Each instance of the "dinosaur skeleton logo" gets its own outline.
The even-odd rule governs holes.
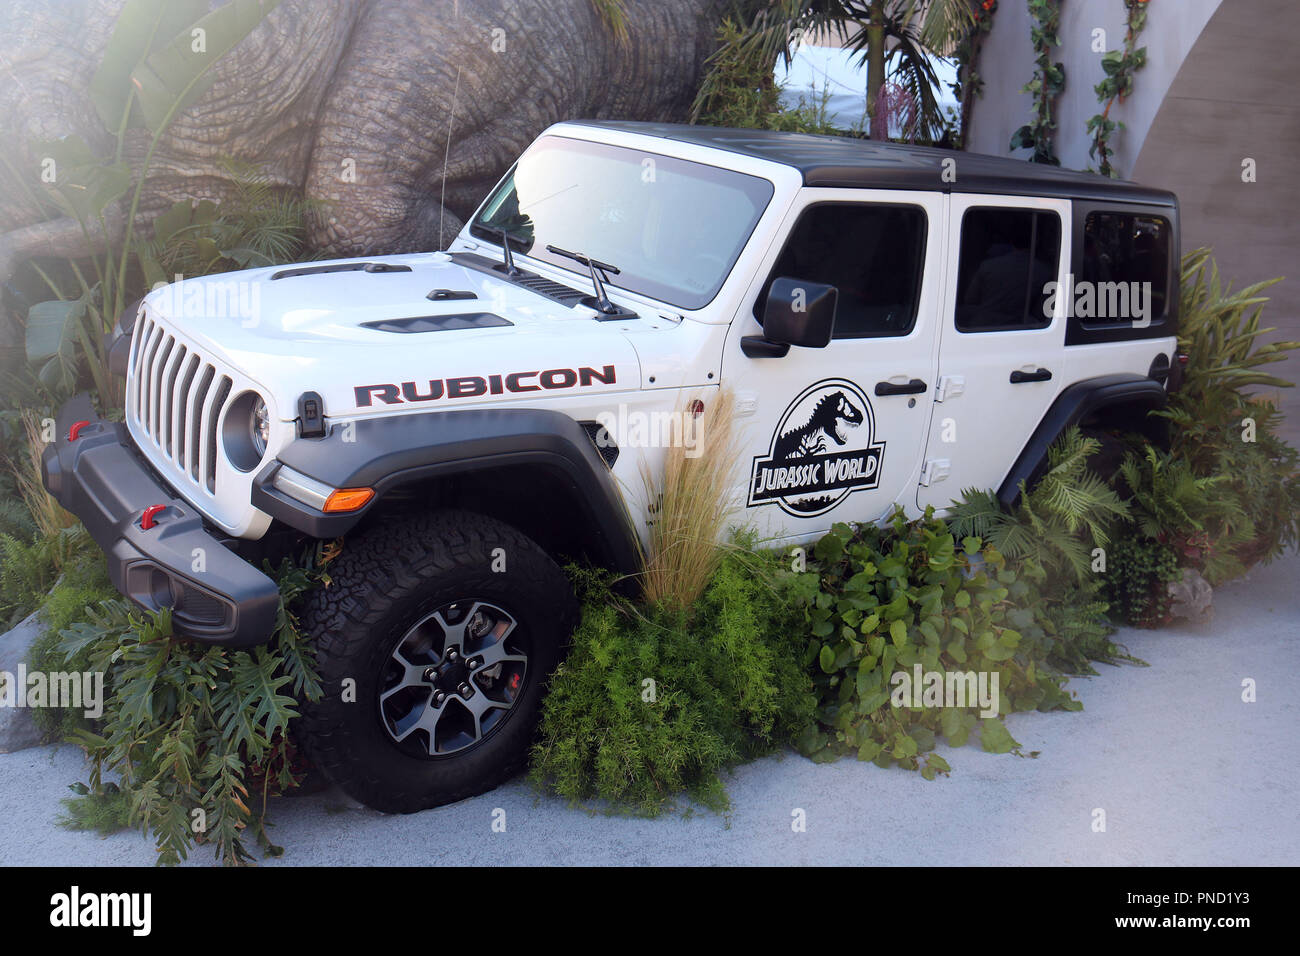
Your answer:
[[[797,517],[810,517],[830,511],[854,491],[877,488],[885,443],[875,442],[874,411],[860,387],[844,379],[826,379],[807,388],[788,406],[775,431],[769,453],[754,458],[747,506],[752,507],[776,502],[785,512]]]

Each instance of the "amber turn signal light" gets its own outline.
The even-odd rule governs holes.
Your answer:
[[[326,513],[343,513],[358,510],[367,504],[375,496],[372,488],[344,488],[332,491],[327,498],[322,510]]]

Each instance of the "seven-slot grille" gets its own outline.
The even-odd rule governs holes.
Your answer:
[[[212,494],[216,492],[218,425],[222,409],[230,396],[233,381],[190,345],[146,314],[141,315],[133,334],[126,401],[128,415],[168,463],[193,485]]]

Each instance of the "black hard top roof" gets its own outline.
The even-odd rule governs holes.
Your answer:
[[[1131,182],[1004,157],[838,136],[646,122],[579,120],[575,124],[629,132],[714,148],[794,167],[801,172],[805,186],[919,190],[1018,195],[1164,205],[1176,205],[1174,193],[1141,186]],[[943,181],[943,159],[955,159],[955,182]]]

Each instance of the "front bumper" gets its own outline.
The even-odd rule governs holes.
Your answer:
[[[171,607],[174,633],[201,642],[238,647],[254,646],[271,638],[280,599],[275,582],[233,552],[204,527],[201,516],[155,477],[133,450],[124,425],[105,421],[96,417],[87,394],[71,399],[59,412],[56,439],[43,451],[42,476],[45,486],[62,506],[79,518],[106,555],[112,584],[137,605],[152,612]],[[159,505],[165,506],[152,515],[152,527],[142,527],[145,511]],[[78,423],[83,423],[70,441],[71,429]]]

